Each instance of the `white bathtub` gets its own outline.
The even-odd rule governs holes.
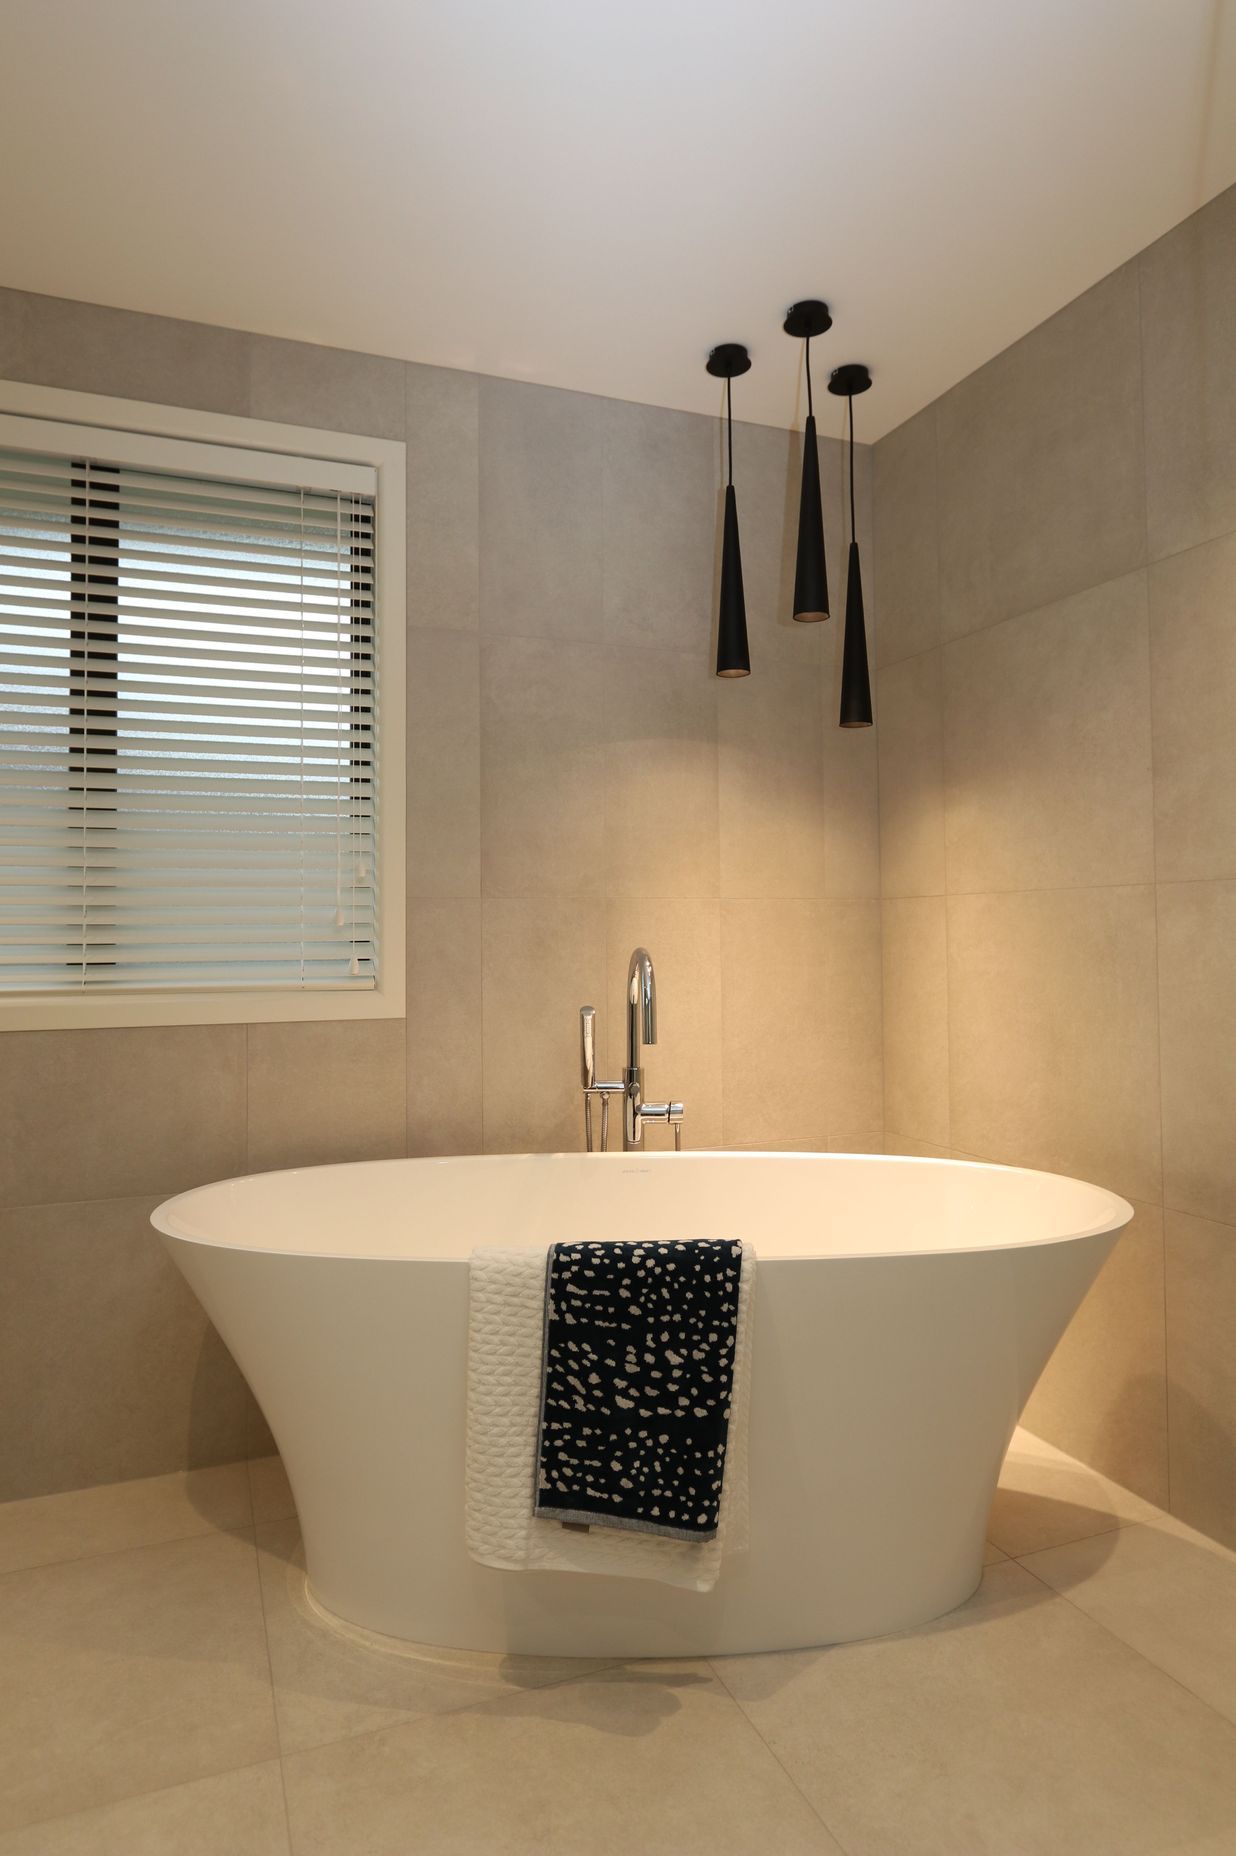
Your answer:
[[[370,1630],[425,1644],[528,1653],[630,1656],[733,1652],[823,1644],[909,1627],[958,1605],[978,1583],[988,1509],[1011,1433],[1037,1377],[1133,1209],[1107,1190],[1052,1174],[942,1161],[855,1156],[713,1153],[522,1156],[379,1162],[252,1176],[200,1188],[164,1203],[152,1220],[246,1374],[282,1451],[302,1521],[311,1593],[327,1612]],[[541,1247],[561,1239],[724,1237],[753,1242],[759,1256],[751,1409],[751,1542],[706,1596],[644,1582],[568,1574],[495,1572],[468,1559],[462,1538],[468,1254],[475,1243]]]

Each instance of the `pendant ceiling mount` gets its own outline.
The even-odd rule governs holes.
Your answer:
[[[821,300],[808,299],[794,304],[787,310],[783,324],[784,332],[796,339],[808,339],[826,332],[832,327],[832,318],[828,305]]]
[[[831,394],[841,397],[850,398],[860,395],[870,389],[873,380],[867,365],[858,363],[842,364],[831,371],[828,389]]]
[[[714,377],[730,380],[740,377],[750,370],[751,364],[749,352],[742,343],[726,343],[719,345],[710,351],[706,365],[707,372]]]

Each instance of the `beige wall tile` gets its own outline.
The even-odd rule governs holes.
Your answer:
[[[1236,1330],[1236,1228],[1169,1210],[1165,1215],[1168,1393],[1172,1512],[1236,1549],[1236,1352],[1232,1338]]]
[[[658,1044],[645,1052],[645,1096],[649,1101],[681,1100],[686,1108],[682,1141],[687,1148],[713,1147],[722,1144],[722,1024],[720,906],[716,901],[611,901],[606,911],[607,991],[603,1032],[607,1078],[620,1078],[626,1055],[626,985],[630,955],[635,946],[644,945],[653,957],[658,993]],[[649,1150],[673,1149],[672,1133],[650,1126],[644,1141]],[[616,1105],[611,1105],[611,1148],[621,1144],[616,1132]]]
[[[485,1152],[582,1150],[583,1114],[579,1078],[579,1007],[605,1000],[604,904],[586,899],[545,897],[532,899],[485,899],[482,926],[484,1109]]]
[[[418,900],[409,905],[408,923],[407,1060],[408,1151],[412,1156],[482,1152],[481,927],[481,901],[473,900]]]
[[[949,1140],[948,986],[946,905],[943,897],[915,897],[884,900],[882,912],[884,1066],[884,1119],[887,1130],[946,1149]]]
[[[208,1465],[239,1459],[245,1455],[251,1397],[239,1371],[149,1222],[157,1197],[10,1210],[0,1214],[4,1293],[0,1300],[0,1409],[8,1415],[0,1431],[0,1501],[45,1495],[98,1483],[158,1475],[187,1465]]]
[[[825,891],[832,896],[877,896],[881,893],[878,760],[878,729],[842,729],[838,724],[843,628],[828,624],[824,641],[826,655],[821,682],[823,711],[822,732],[822,759],[825,823]],[[872,664],[873,696],[875,691],[874,660]]]
[[[1149,571],[1157,872],[1161,881],[1236,876],[1236,613],[1236,533],[1155,563]]]
[[[488,632],[564,638],[599,638],[602,624],[603,402],[586,395],[485,377],[480,383],[480,610],[482,627]]]
[[[480,648],[475,634],[413,629],[408,638],[407,770],[407,892],[410,897],[478,896],[481,877]]]
[[[113,1030],[5,1032],[0,1043],[0,1204],[29,1204],[176,1192],[242,1170],[244,1162],[244,1028],[236,1026],[194,1026]]]
[[[604,770],[603,711],[607,658],[601,647],[537,639],[488,639],[481,655],[482,797],[482,884],[485,895],[601,895],[604,886]]]
[[[605,743],[604,807],[606,890],[610,896],[716,897],[719,884],[717,681],[702,653],[617,649],[606,651],[600,689],[596,691],[587,718]],[[588,795],[594,806],[599,795],[590,788]]]
[[[608,641],[626,646],[647,644],[705,654],[712,621],[717,475],[714,422],[695,415],[612,400],[595,402],[603,435],[603,545],[604,631]]]
[[[1158,893],[1159,981],[1162,1055],[1164,1202],[1176,1209],[1236,1223],[1236,951],[1236,882],[1160,885]]]
[[[942,652],[933,650],[881,670],[877,688],[881,883],[885,896],[943,894],[945,887],[945,838],[943,793],[942,696]]]
[[[940,643],[939,572],[937,538],[935,409],[932,405],[880,440],[873,449],[874,562],[880,617],[880,663],[886,665]]]
[[[1154,875],[1147,605],[1144,573],[1138,572],[946,645],[944,653],[944,746],[947,867],[949,890],[979,891],[1152,881]]]
[[[1022,1421],[1028,1428],[1153,1503],[1165,1507],[1168,1496],[1168,1451],[1164,1312],[1163,1223],[1160,1208],[1138,1202],[1133,1223],[1124,1232],[1058,1346],[1029,1401]]]
[[[254,417],[402,440],[405,433],[405,364],[395,359],[268,336],[254,336],[250,338],[250,411]]]
[[[12,1833],[0,1846],[6,1856],[174,1856],[215,1856],[224,1848],[230,1856],[290,1856],[280,1767],[275,1759],[260,1764],[147,1794]]]
[[[1236,349],[1236,189],[1230,188],[1140,256],[1144,344],[1147,495],[1150,554],[1154,559],[1236,528],[1236,381],[1231,358]]]
[[[247,1101],[248,1150],[247,1165],[250,1172],[327,1163],[397,1157],[405,1152],[405,1021],[401,1019],[252,1025],[248,1028]]]
[[[722,956],[724,1135],[726,1145],[824,1148],[831,1137],[883,1126],[879,904],[872,899],[725,901],[722,906]]]
[[[253,1537],[246,1535],[219,1534],[7,1575],[0,1624],[8,1704],[0,1721],[0,1831],[272,1759],[278,1750]]]
[[[1156,1202],[1161,1198],[1154,906],[1153,890],[1136,887],[948,898],[951,1134],[955,1147],[994,1160],[1077,1174],[1129,1196]]]
[[[407,469],[407,588],[409,625],[441,629],[476,630],[478,623],[479,593],[479,382],[477,376],[454,370],[409,364],[406,373]]]
[[[238,414],[250,412],[250,355],[253,338],[244,333],[186,321],[14,291],[6,293],[4,378],[108,395]]]
[[[957,386],[937,402],[940,594],[943,636],[954,637],[1127,572],[1145,560],[1138,279],[1136,264],[1128,263]]]
[[[728,897],[817,896],[824,892],[827,819],[823,775],[823,727],[818,680],[781,665],[769,665],[757,676],[728,682],[718,693],[721,894]]]

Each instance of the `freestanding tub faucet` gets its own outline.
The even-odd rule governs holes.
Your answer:
[[[623,1151],[643,1151],[645,1122],[662,1121],[673,1129],[675,1150],[680,1152],[684,1111],[682,1102],[646,1103],[643,1098],[644,1076],[642,1064],[643,1046],[657,1042],[656,978],[648,950],[637,946],[630,958],[627,985],[627,1052],[621,1082],[596,1080],[595,1035],[595,1008],[586,1005],[580,1012],[581,1080],[584,1098],[586,1150],[593,1152],[592,1098],[598,1095],[601,1101],[601,1152],[607,1151],[609,1096],[621,1093],[623,1100]]]

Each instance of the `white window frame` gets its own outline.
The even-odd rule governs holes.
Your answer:
[[[136,435],[140,460],[157,465],[157,440],[196,441],[213,449],[202,454],[202,470],[230,468],[219,447],[236,447],[236,475],[253,479],[256,453],[301,460],[297,475],[306,487],[336,487],[340,464],[366,466],[376,471],[375,532],[379,718],[377,772],[381,811],[378,839],[380,970],[374,989],[193,989],[127,994],[0,994],[0,1030],[24,1030],[402,1018],[405,1014],[406,574],[406,447],[403,442],[0,380],[0,445],[30,445],[32,419],[99,430],[101,449],[114,458],[126,435]]]

